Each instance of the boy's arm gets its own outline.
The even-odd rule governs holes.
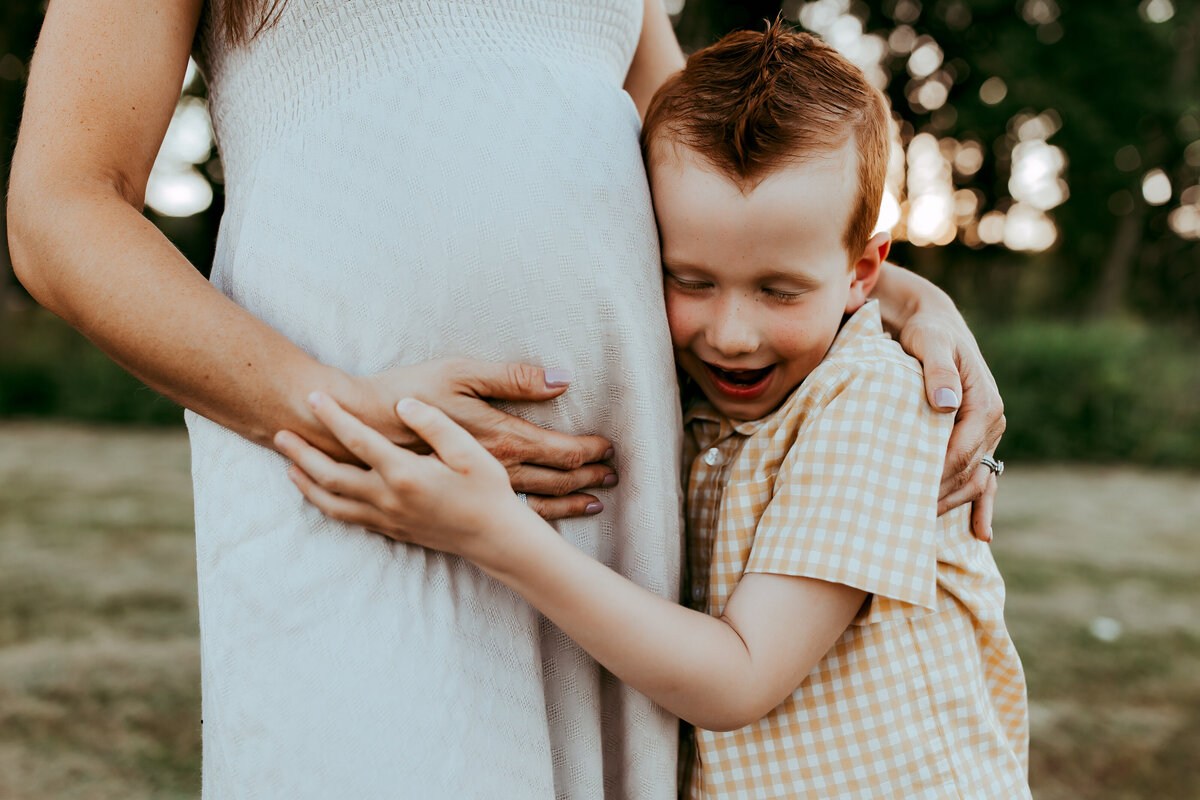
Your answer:
[[[708,730],[735,730],[762,718],[794,691],[846,629],[865,600],[865,591],[809,578],[751,573],[741,580],[720,619],[682,607],[637,586],[570,545],[528,511],[504,519],[504,548],[469,555],[481,568],[522,595],[612,673],[675,715]]]
[[[683,608],[634,584],[576,549],[514,497],[503,468],[468,434],[434,407],[407,400],[399,406],[400,418],[434,448],[436,456],[421,456],[397,447],[326,397],[318,396],[312,412],[354,454],[372,467],[369,471],[337,463],[288,434],[280,434],[275,444],[298,465],[290,474],[305,496],[327,515],[386,534],[392,538],[462,555],[522,595],[613,673],[673,713],[701,727],[714,730],[738,729],[764,716],[794,691],[850,623],[867,595],[863,591],[819,580],[770,574],[748,574],[738,586],[720,619]]]

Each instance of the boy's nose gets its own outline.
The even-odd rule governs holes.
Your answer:
[[[754,352],[758,348],[759,340],[753,318],[753,303],[748,304],[739,300],[731,300],[721,304],[707,327],[706,335],[707,343],[713,350],[725,356],[732,357]]]

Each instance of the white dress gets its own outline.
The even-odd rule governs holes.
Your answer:
[[[642,0],[488,0],[287,0],[278,24],[246,46],[227,48],[207,16],[200,33],[200,53],[227,179],[227,201],[212,278],[223,292],[321,361],[360,375],[448,354],[569,368],[576,378],[564,398],[518,412],[537,423],[572,433],[598,433],[615,441],[620,485],[602,493],[603,514],[558,525],[562,535],[646,588],[676,599],[680,557],[679,412],[660,284],[656,232],[637,142],[639,117],[621,86],[640,32]],[[191,413],[203,673],[205,798],[579,798],[674,798],[676,721],[636,692],[620,684],[513,593],[458,559],[405,546],[322,517],[289,483],[283,458]]]

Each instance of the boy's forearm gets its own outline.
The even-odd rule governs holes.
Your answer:
[[[477,560],[484,570],[522,595],[613,674],[671,712],[699,726],[710,729],[729,729],[743,726],[768,711],[754,694],[753,664],[745,644],[734,629],[718,619],[685,608],[641,588],[573,547],[545,524],[532,531],[527,519],[516,521],[503,539],[503,551]]]

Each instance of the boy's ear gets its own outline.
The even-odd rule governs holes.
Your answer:
[[[861,254],[852,267],[850,291],[845,312],[850,315],[855,312],[866,302],[876,283],[890,248],[891,241],[890,232],[878,232],[869,240]]]

